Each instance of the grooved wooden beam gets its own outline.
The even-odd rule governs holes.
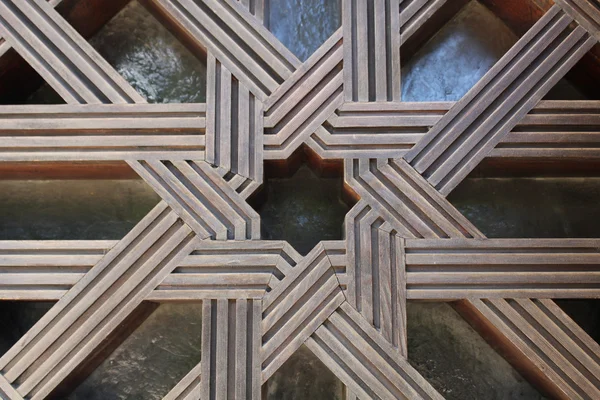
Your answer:
[[[342,22],[344,33],[344,97],[347,102],[358,101],[400,101],[400,29],[399,0],[342,0]]]
[[[348,251],[348,260],[350,264],[347,270],[348,288],[346,295],[348,302],[358,310],[365,319],[381,332],[385,339],[395,347],[399,348],[402,355],[406,356],[407,352],[406,321],[406,282],[402,239],[396,235],[390,224],[385,222],[382,216],[362,199],[346,216],[345,228]]]
[[[285,277],[291,273],[302,258],[288,243],[279,241],[202,241],[190,254],[182,260],[176,269],[161,282],[147,299],[158,301],[212,299],[220,298],[233,299],[261,299],[267,291],[274,290],[283,284]]]
[[[191,230],[168,207],[165,203],[161,202],[123,239],[117,244],[64,296],[0,359],[1,375],[24,397],[34,400],[44,399],[54,389],[89,356],[111,332],[115,329],[180,262],[197,244],[197,239]]]
[[[260,238],[260,225],[258,213],[249,206],[239,194],[222,179],[210,165],[202,161],[166,161],[142,160],[128,163],[173,209],[202,239],[211,238],[219,240],[236,239],[234,240],[255,239]]]
[[[596,37],[597,40],[600,40],[600,6],[596,0],[556,0],[556,4],[558,5],[579,24],[589,32]]]
[[[248,399],[261,400],[261,379],[260,360],[261,330],[260,326],[261,318],[261,301],[240,299],[233,300],[227,299],[203,300],[202,319],[202,359],[200,365],[201,376],[199,398],[211,400],[226,399],[244,400]]]
[[[268,25],[269,18],[268,14],[269,10],[269,4],[271,0],[237,0],[240,4],[244,6],[247,10],[266,26]]]
[[[202,362],[200,362],[181,380],[177,384],[162,400],[200,400],[201,380]]]
[[[197,2],[190,0],[146,0],[148,4],[165,23],[178,31],[193,43],[211,53],[244,85],[260,100],[264,101],[285,79],[289,78],[295,69],[300,65],[300,61],[240,3],[234,0],[202,0]]]
[[[242,83],[232,77],[231,72],[209,53],[207,59],[208,68],[207,77],[207,119],[206,142],[206,161],[216,166],[225,173],[233,173],[261,184],[263,179],[263,105]]]
[[[513,47],[431,130],[429,134],[404,156],[427,180],[443,194],[447,195],[503,138],[596,42],[581,26],[570,31],[569,25],[573,20],[555,5]]]
[[[524,375],[544,389],[552,398],[563,399],[594,399],[600,397],[600,346],[591,338],[564,312],[552,300],[544,299],[535,300],[523,299],[482,299],[460,302],[457,308],[487,339],[491,340]]]
[[[272,290],[279,286],[284,279],[303,258],[286,242],[278,241],[201,241],[145,299],[153,301],[194,301],[209,298],[262,298],[267,290]],[[103,258],[119,241],[0,241],[0,300],[59,300]],[[337,273],[345,275],[345,250],[329,250]]]
[[[402,159],[393,160],[371,159],[355,159],[345,161],[345,182],[377,213],[390,225],[390,229],[403,237],[414,238],[460,237],[477,238],[483,238],[482,234],[444,198],[434,189],[409,165]]]
[[[262,362],[262,383],[264,384],[307,339],[344,300],[340,285],[324,244],[322,241],[305,257],[298,264],[282,281],[276,288],[266,294],[262,302],[262,347],[261,352]]]
[[[316,130],[322,129],[321,126],[343,102],[343,73],[342,68],[343,56],[342,29],[338,29],[329,39],[280,86],[273,93],[265,102],[265,118],[264,122],[265,132],[264,142],[265,148],[265,159],[286,159]]]
[[[186,157],[204,159],[205,137],[205,104],[103,104],[99,105],[6,106],[0,107],[0,161],[47,161],[134,160],[142,158],[155,159],[180,159]]]
[[[449,0],[400,0],[399,5],[400,10],[399,19],[401,38],[401,44],[403,44],[409,40],[433,15],[437,11]]]
[[[491,239],[485,240],[463,239],[435,239],[429,240],[407,239],[405,251],[406,257],[406,290],[409,299],[517,298],[600,298],[600,240],[594,239]]]
[[[142,103],[146,100],[132,88],[76,31],[44,0],[1,0],[0,5],[0,32],[15,49],[67,103]]]
[[[306,342],[308,347],[351,391],[353,395],[361,399],[444,399],[408,362],[399,352],[352,307],[347,303],[343,303],[315,332]]]

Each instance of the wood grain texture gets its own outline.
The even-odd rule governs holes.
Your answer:
[[[569,25],[573,20],[556,6],[547,12],[465,96],[430,130],[429,134],[403,157],[435,187],[446,196],[500,141],[570,69],[596,42],[583,28],[578,27],[571,31]]]
[[[440,239],[424,240],[406,239],[406,290],[409,299],[519,298],[600,298],[600,241],[593,239],[491,239],[485,240],[463,239]]]
[[[3,0],[0,4],[0,32],[7,41],[67,103],[134,103],[145,102],[144,98],[133,89],[58,13],[46,0]]]
[[[271,95],[265,103],[265,117],[264,121],[265,133],[264,143],[265,147],[265,159],[287,159],[301,145],[306,141],[307,137],[319,129],[333,113],[343,103],[343,78],[342,65],[343,57],[342,30],[339,29]]]
[[[294,267],[290,274],[286,276],[276,288],[266,294],[262,301],[262,320],[261,324],[262,338],[262,383],[266,382],[283,364],[308,338],[344,300],[341,288],[335,271],[329,258],[327,248],[343,246],[343,243],[324,244],[323,242],[318,245]]]
[[[204,160],[206,119],[205,114],[206,108],[204,104],[103,104],[97,105],[8,106],[0,107],[0,161],[103,161],[147,159],[170,159],[175,160],[188,157]]]
[[[461,302],[457,308],[465,317],[503,352],[507,357],[524,375],[544,389],[552,398],[563,399],[594,399],[600,397],[600,347],[565,313],[552,300],[508,299],[482,299]]]
[[[267,30],[241,3],[235,0],[203,0],[196,2],[189,0],[147,0],[148,6],[171,27],[176,30],[189,41],[211,53],[245,86],[260,100],[264,101],[285,79],[289,78],[295,69],[300,65],[300,61]]]
[[[344,97],[347,102],[358,101],[400,101],[400,29],[399,0],[342,0],[342,24],[344,32]]]
[[[441,395],[418,373],[399,352],[352,307],[348,303],[344,303],[336,312],[332,314],[324,324],[319,327],[306,343],[308,347],[351,391],[354,395],[361,399],[444,399]]]
[[[161,202],[122,240],[117,244],[44,315],[24,337],[0,358],[0,367],[4,379],[10,382],[20,395],[33,399],[43,399],[64,379],[80,365],[86,358],[147,296],[179,263],[181,259],[189,254],[196,244],[196,236],[168,207],[165,203]]]
[[[600,6],[596,0],[556,0],[556,4],[558,5],[579,24],[595,37],[598,40],[600,40]]]
[[[127,162],[175,211],[202,239],[211,238],[219,240],[233,239],[237,240],[248,239],[258,239],[260,235],[259,215],[245,202],[243,198],[220,177],[210,165],[202,161],[168,161],[162,162],[150,160]]]

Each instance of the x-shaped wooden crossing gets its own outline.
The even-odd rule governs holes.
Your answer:
[[[485,158],[599,157],[600,103],[540,100],[600,38],[600,8],[591,0],[559,0],[463,98],[455,103],[408,103],[400,101],[400,52],[402,46],[447,0],[343,0],[343,25],[303,64],[263,26],[264,0],[145,0],[145,5],[189,43],[207,53],[207,104],[149,104],[52,8],[60,1],[0,0],[2,54],[11,46],[63,97],[67,106],[0,106],[0,161],[126,161],[163,199],[126,237],[119,241],[0,241],[0,299],[57,300],[55,305],[0,361],[0,398],[13,400],[45,398],[89,357],[143,301],[200,301],[203,307],[202,360],[165,398],[170,399],[259,399],[266,380],[304,343],[347,386],[347,399],[438,399],[443,397],[407,362],[406,299],[460,300],[459,309],[477,326],[496,339],[524,371],[557,398],[600,398],[600,348],[550,298],[596,298],[600,296],[600,239],[487,239],[444,198]],[[304,258],[285,242],[260,240],[260,217],[245,201],[263,182],[263,160],[285,160],[303,145],[323,159],[344,159],[344,182],[360,199],[345,219],[346,240],[320,243]]]

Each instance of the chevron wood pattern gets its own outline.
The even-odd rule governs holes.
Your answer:
[[[600,396],[600,347],[550,299],[600,297],[600,239],[488,239],[444,197],[485,158],[548,161],[600,159],[600,101],[541,101],[542,96],[598,41],[599,7],[591,0],[559,0],[458,103],[401,102],[400,51],[449,5],[448,0],[342,0],[342,26],[310,57],[302,63],[268,30],[269,0],[143,0],[145,5],[198,55],[207,59],[207,104],[148,104],[54,8],[60,1],[0,0],[0,55],[13,48],[58,92],[67,105],[0,106],[0,163],[125,161],[163,199],[125,238],[115,241],[0,241],[0,300],[56,300],[56,304],[21,340],[0,358],[0,399],[47,399],[66,379],[71,377],[144,301],[185,301],[202,303],[202,360],[167,394],[166,399],[261,399],[268,379],[304,344],[346,385],[346,399],[441,399],[441,395],[407,362],[406,300],[453,301],[468,321],[505,353],[521,373],[552,397],[594,399]],[[344,240],[321,242],[304,257],[285,242],[260,240],[260,217],[247,201],[264,182],[264,160],[286,160],[303,147],[323,160],[343,160],[345,187],[358,201],[346,216]]]

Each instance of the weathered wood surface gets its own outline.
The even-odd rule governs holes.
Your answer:
[[[207,104],[147,104],[53,7],[58,3],[41,0],[0,0],[0,52],[11,46],[70,104],[57,106],[0,106],[0,162],[126,161],[164,200],[120,241],[0,241],[0,300],[58,300],[55,306],[0,360],[0,397],[10,399],[43,399],[74,372],[143,301],[195,301],[203,303],[202,361],[175,386],[165,399],[260,399],[264,384],[301,345],[306,344],[347,387],[347,399],[438,399],[442,397],[407,361],[406,299],[462,300],[458,308],[485,336],[498,344],[521,371],[555,398],[597,398],[600,394],[600,348],[549,298],[600,298],[599,239],[488,239],[444,198],[482,159],[600,159],[600,101],[539,101],[543,96],[598,40],[598,7],[585,0],[559,0],[475,86],[457,103],[408,103],[400,101],[400,51],[449,5],[448,0],[343,0],[343,25],[306,62],[301,62],[268,31],[268,0],[144,0],[144,4],[197,53],[204,53],[208,67]],[[344,184],[359,200],[346,217],[344,241],[321,242],[304,258],[284,241],[260,241],[260,217],[245,201],[263,184],[263,160],[286,160],[305,145],[322,159],[344,159]]]

